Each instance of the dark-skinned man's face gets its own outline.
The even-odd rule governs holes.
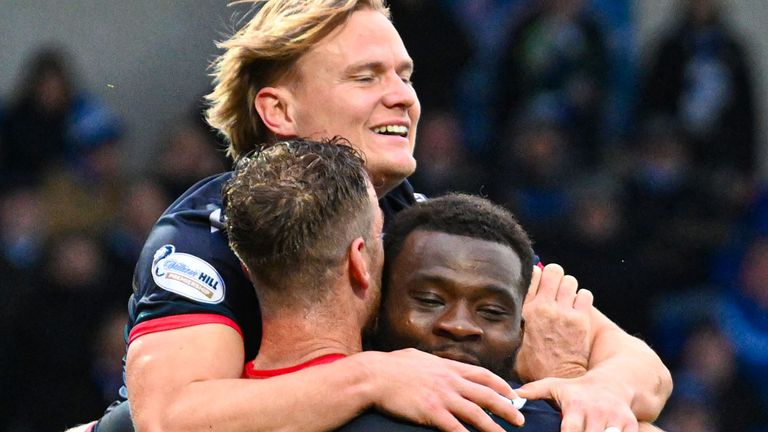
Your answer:
[[[394,257],[389,269],[390,276],[382,302],[377,339],[380,349],[391,350],[412,347],[443,357],[467,363],[483,366],[503,377],[509,377],[513,367],[515,354],[521,342],[521,310],[523,298],[521,283],[521,261],[512,248],[498,243],[445,233],[417,230],[408,235],[398,256]]]

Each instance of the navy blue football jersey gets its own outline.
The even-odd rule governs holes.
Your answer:
[[[525,423],[523,427],[514,426],[497,416],[491,414],[491,418],[506,431],[559,432],[562,418],[561,413],[546,402],[539,400],[528,400],[520,410],[525,417]],[[405,420],[394,418],[372,409],[365,412],[337,430],[337,432],[417,432],[437,430],[429,427],[416,425]],[[510,382],[513,388],[519,387],[520,383]],[[469,425],[464,425],[471,431],[477,430]]]
[[[126,329],[126,344],[147,333],[210,323],[219,323],[231,326],[243,336],[246,358],[254,358],[258,351],[261,335],[260,311],[255,292],[238,259],[230,249],[224,228],[221,192],[223,186],[233,175],[229,172],[202,180],[192,187],[169,207],[154,226],[143,248],[135,270],[133,281],[133,293],[129,300],[129,320]],[[405,181],[379,201],[387,223],[394,214],[416,202],[416,197],[410,184]],[[123,401],[127,396],[124,386],[119,393]]]

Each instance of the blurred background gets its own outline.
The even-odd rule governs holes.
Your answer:
[[[543,261],[560,263],[595,295],[597,306],[626,330],[646,340],[674,371],[675,391],[658,424],[669,431],[768,431],[768,86],[768,2],[758,0],[390,0],[393,19],[416,63],[415,85],[424,108],[416,150],[419,168],[412,180],[417,190],[433,196],[452,190],[481,194],[510,207],[529,231]],[[227,7],[225,1],[0,0],[0,273],[0,384],[0,432],[56,431],[97,417],[114,397],[121,381],[122,332],[133,267],[147,232],[167,205],[196,180],[229,168],[219,140],[202,120],[202,96],[211,89],[206,67],[217,53],[215,43],[237,28],[248,7]]]

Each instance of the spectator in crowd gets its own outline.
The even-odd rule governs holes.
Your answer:
[[[83,117],[78,119],[73,129],[77,144],[68,163],[49,170],[45,175],[42,191],[45,200],[49,207],[47,218],[51,231],[55,233],[62,233],[74,230],[88,230],[97,234],[103,234],[116,222],[124,189],[124,179],[122,175],[123,154],[121,150],[123,131],[117,119],[104,108],[93,106],[82,111]]]
[[[747,378],[759,390],[758,394],[763,404],[763,412],[768,412],[768,378],[764,372],[768,367],[768,237],[763,235],[754,238],[748,244],[739,267],[739,273],[732,286],[725,288],[720,306],[718,323],[723,333],[732,345],[737,365]]]
[[[653,340],[656,347],[673,368],[676,384],[673,396],[661,420],[661,424],[671,430],[697,430],[762,432],[768,430],[768,398],[764,389],[768,334],[766,296],[768,281],[768,243],[765,236],[751,231],[750,238],[739,246],[731,246],[727,253],[721,254],[715,267],[728,267],[728,271],[716,272],[710,284],[690,287],[685,291],[671,294],[657,300],[651,315],[655,322]]]
[[[563,227],[558,231],[557,242],[536,243],[537,254],[548,257],[579,275],[580,286],[588,287],[594,294],[596,307],[611,317],[630,334],[648,336],[646,317],[648,311],[647,284],[645,275],[635,256],[634,243],[629,241],[630,228],[622,207],[622,193],[619,180],[609,173],[602,173],[574,180],[568,191],[573,203],[569,210]]]
[[[125,185],[125,190],[120,202],[117,218],[110,226],[104,237],[105,246],[116,280],[131,280],[135,265],[147,236],[152,227],[170,203],[170,197],[160,183],[150,178],[142,178]],[[131,295],[128,290],[126,296]]]
[[[745,378],[742,371],[738,369],[733,344],[711,319],[717,318],[711,317],[693,326],[682,347],[679,365],[674,372],[676,386],[672,399],[659,422],[669,432],[680,431],[747,432],[760,432],[759,427],[768,425],[765,409],[760,400],[755,397],[754,384]],[[692,297],[688,301],[696,301]]]
[[[498,105],[497,82],[506,78],[496,75],[499,56],[509,29],[518,25],[523,14],[531,0],[476,0],[471,2],[456,0],[443,0],[446,6],[452,13],[471,43],[472,56],[461,74],[458,89],[458,100],[454,102],[454,108],[457,116],[460,120],[464,145],[477,159],[487,160],[492,157],[490,153],[492,144],[499,134],[494,131],[498,126],[494,117]]]
[[[539,247],[551,250],[565,223],[573,201],[569,193],[568,185],[576,175],[576,166],[572,156],[573,148],[568,134],[554,120],[533,118],[519,121],[510,129],[510,133],[499,143],[494,164],[492,184],[489,193],[491,198],[513,210]]]
[[[46,47],[38,50],[27,61],[21,81],[16,87],[17,93],[10,105],[0,134],[2,143],[2,179],[4,183],[37,183],[45,171],[52,165],[61,162],[67,153],[68,141],[69,117],[74,105],[77,91],[74,76],[70,69],[68,56],[58,48]]]
[[[81,88],[71,67],[71,60],[65,51],[58,47],[42,47],[31,56],[26,67],[22,69],[24,74],[16,96],[9,109],[0,133],[0,141],[4,142],[2,158],[3,182],[8,183],[35,184],[40,183],[51,168],[89,170],[92,159],[104,151],[100,144],[115,140],[120,134],[119,122],[111,111]]]
[[[722,201],[716,199],[715,188],[693,162],[689,142],[673,121],[662,118],[647,122],[637,139],[634,162],[623,185],[623,209],[630,228],[630,239],[637,251],[637,264],[649,277],[644,292],[649,298],[668,295],[670,291],[703,284],[708,280],[710,263],[715,251],[723,245],[733,221],[732,209]],[[717,201],[721,205],[711,205]]]
[[[641,114],[646,118],[661,114],[671,116],[679,123],[686,139],[690,141],[691,160],[695,165],[711,171],[731,171],[739,175],[750,177],[755,174],[756,140],[756,116],[750,66],[742,44],[723,18],[723,7],[718,0],[678,0],[682,12],[677,24],[663,35],[657,46],[649,56],[647,74],[642,89]]]
[[[600,26],[587,11],[584,0],[537,0],[531,4],[526,18],[508,34],[499,65],[497,132],[504,133],[504,125],[532,116],[540,116],[546,112],[561,125],[568,138],[573,144],[573,156],[581,165],[592,167],[601,162],[603,149],[601,143],[600,127],[603,113],[608,63],[605,45],[605,37]]]
[[[44,245],[48,233],[46,227],[47,206],[37,188],[20,185],[4,190],[0,198],[0,243],[2,254],[1,260],[19,272],[34,272],[43,263]]]
[[[26,385],[22,371],[24,365],[29,359],[21,356],[16,345],[18,328],[31,318],[22,313],[23,306],[31,299],[41,302],[46,301],[40,296],[39,269],[43,266],[46,240],[43,205],[38,190],[28,186],[18,186],[0,191],[0,272],[3,276],[0,285],[0,295],[3,300],[0,304],[0,380],[8,389],[0,395],[0,431],[10,430],[11,423],[16,423],[16,405],[19,391]]]
[[[110,275],[101,246],[96,239],[85,233],[74,232],[53,237],[45,248],[48,252],[39,285],[33,294],[25,297],[17,316],[24,319],[25,325],[16,327],[13,336],[14,355],[26,360],[19,365],[21,382],[15,387],[13,416],[14,427],[24,431],[61,430],[85,418],[96,416],[103,410],[103,402],[96,384],[92,378],[93,340],[104,312],[123,303],[124,294],[111,292]],[[67,395],[54,398],[50,395]]]
[[[435,111],[451,111],[456,104],[457,88],[462,71],[473,55],[473,50],[463,28],[459,24],[444,0],[391,0],[389,6],[393,23],[418,68],[415,77],[414,86],[418,92],[423,111],[427,116]]]
[[[217,154],[216,143],[210,134],[197,124],[185,121],[180,121],[167,130],[167,136],[159,146],[159,153],[155,160],[154,174],[165,190],[166,195],[173,197],[179,196],[195,183],[204,178],[224,171],[225,167],[221,160],[221,155]]]

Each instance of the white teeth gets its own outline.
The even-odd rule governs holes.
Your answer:
[[[374,133],[385,134],[393,134],[403,136],[407,135],[409,129],[405,126],[399,125],[387,125],[385,126],[381,126],[373,129]]]

